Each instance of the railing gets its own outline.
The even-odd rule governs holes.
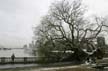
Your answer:
[[[106,63],[102,63],[100,64],[99,64],[95,66],[93,66],[93,68],[102,69],[104,69],[104,67],[108,67],[108,64]]]
[[[13,59],[10,57],[0,57],[0,64],[20,64],[25,63],[23,64],[32,63],[36,63],[38,61],[38,57],[16,57]]]
[[[108,57],[108,52],[105,52],[105,53],[104,57]]]

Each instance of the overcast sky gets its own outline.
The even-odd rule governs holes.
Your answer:
[[[32,27],[35,25],[39,24],[40,22],[41,17],[46,14],[52,2],[56,1],[54,0],[0,0],[0,45],[2,45],[6,47],[21,47],[25,44],[29,44],[27,43],[31,42],[33,34]],[[108,15],[108,0],[83,0],[83,2],[87,7],[88,5],[87,9],[88,8],[87,16],[93,14],[101,15],[103,16]]]

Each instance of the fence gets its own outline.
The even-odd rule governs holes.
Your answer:
[[[23,64],[32,63],[37,63],[38,59],[38,57],[15,57],[13,61],[11,57],[0,57],[0,64],[20,64],[25,63]]]
[[[105,53],[104,57],[107,58],[108,58],[108,52],[105,52]]]

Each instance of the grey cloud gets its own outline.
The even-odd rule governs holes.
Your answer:
[[[16,0],[0,0],[0,11],[3,11],[9,13],[15,13],[16,9]]]

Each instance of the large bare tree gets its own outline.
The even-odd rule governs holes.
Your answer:
[[[38,42],[40,42],[40,45],[47,43],[45,42],[50,42],[50,44],[54,49],[61,48],[61,47],[57,45],[57,43],[61,44],[65,52],[67,48],[71,50],[73,50],[75,48],[79,48],[84,47],[83,44],[87,44],[92,45],[93,41],[101,34],[107,30],[107,28],[103,28],[108,26],[105,23],[105,19],[104,19],[100,17],[93,17],[92,19],[88,19],[84,17],[85,12],[86,10],[83,5],[82,6],[81,0],[76,0],[72,1],[72,3],[65,0],[61,0],[63,1],[59,1],[52,4],[47,15],[42,18],[41,23],[38,27],[37,26],[34,32],[37,37],[38,34],[37,41]]]

